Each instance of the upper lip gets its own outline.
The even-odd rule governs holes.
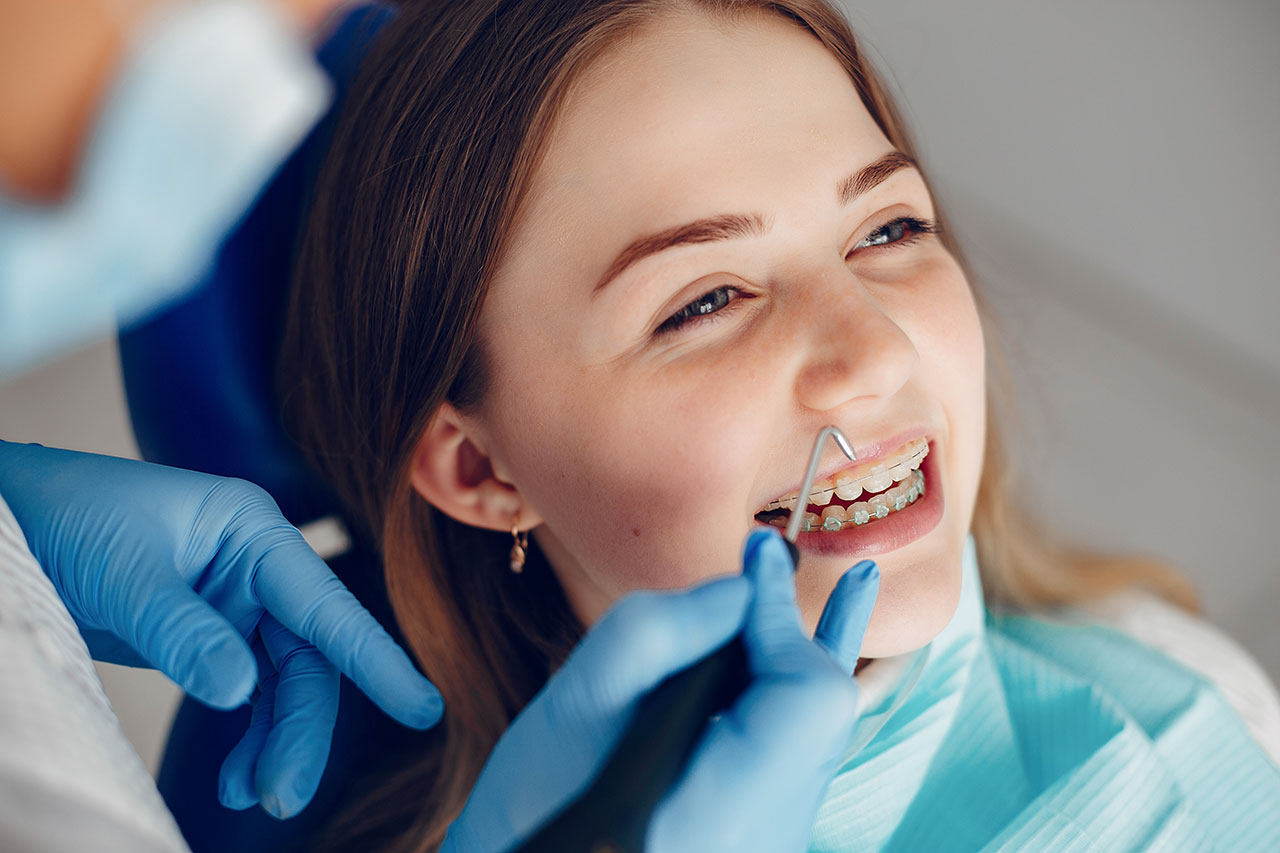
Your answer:
[[[856,459],[850,460],[841,453],[838,448],[832,447],[837,455],[830,464],[820,466],[813,483],[824,482],[842,471],[884,458],[907,442],[924,437],[930,445],[934,444],[932,434],[922,426],[902,431],[890,437],[863,445],[854,445]],[[775,500],[779,500],[799,491],[803,483],[798,480],[793,487],[766,500],[762,506],[766,506]]]

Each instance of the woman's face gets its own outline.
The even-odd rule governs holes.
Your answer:
[[[575,610],[589,625],[628,590],[682,586],[740,570],[741,545],[770,502],[798,489],[815,436],[828,423],[840,427],[860,454],[892,462],[926,439],[925,496],[880,518],[868,493],[886,487],[827,442],[819,474],[847,469],[832,504],[849,516],[867,502],[868,521],[800,535],[799,603],[811,631],[839,575],[865,556],[879,562],[881,591],[863,649],[868,658],[905,652],[926,643],[947,623],[958,600],[962,551],[972,515],[984,444],[984,356],[981,330],[967,280],[937,236],[927,232],[935,211],[920,173],[890,156],[895,150],[876,126],[838,62],[810,34],[774,16],[756,15],[725,23],[691,12],[668,16],[615,46],[578,81],[559,118],[483,310],[481,334],[491,358],[492,382],[484,403],[467,419],[500,477],[519,489],[523,517],[540,519],[533,536],[548,556]],[[853,499],[849,479],[865,490]],[[904,494],[920,474],[901,481]]]

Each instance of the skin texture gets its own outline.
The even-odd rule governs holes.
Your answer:
[[[478,410],[462,414],[445,405],[428,428],[414,462],[413,483],[430,502],[465,522],[509,531],[514,512],[547,554],[577,613],[590,625],[614,602],[633,589],[679,587],[740,570],[741,544],[763,504],[796,486],[818,429],[833,422],[859,447],[915,427],[930,435],[945,494],[945,516],[931,533],[877,559],[883,578],[862,654],[869,658],[918,649],[944,627],[958,602],[962,558],[981,470],[985,427],[983,339],[970,288],[961,269],[936,236],[878,249],[863,240],[899,216],[933,220],[933,201],[919,172],[903,169],[843,209],[834,190],[845,177],[893,150],[864,108],[845,72],[815,38],[781,18],[757,13],[727,22],[684,10],[663,17],[615,46],[578,81],[557,123],[483,309],[481,333],[491,359],[492,387]],[[593,296],[596,283],[620,251],[638,237],[709,215],[753,212],[772,225],[766,235],[679,247],[643,260]],[[798,579],[800,608],[810,632],[839,576],[855,561],[808,553]],[[655,329],[683,306],[723,284],[743,291],[714,318],[655,338]],[[824,466],[839,454],[831,445]]]

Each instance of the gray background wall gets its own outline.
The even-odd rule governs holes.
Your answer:
[[[1280,678],[1280,560],[1276,530],[1280,476],[1280,287],[1280,200],[1280,5],[1273,0],[1113,0],[1046,4],[1011,0],[844,4],[875,57],[888,68],[943,204],[1010,338],[1025,424],[1021,461],[1028,499],[1063,530],[1091,543],[1161,555],[1183,568],[1200,586],[1210,618],[1251,650],[1275,680]],[[123,455],[137,454],[123,406],[113,340],[107,339],[0,387],[0,437]],[[103,666],[103,678],[128,734],[153,768],[178,693],[156,674]]]

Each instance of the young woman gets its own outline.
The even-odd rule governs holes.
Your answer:
[[[864,718],[815,818],[816,849],[933,849],[1082,843],[1108,849],[1216,839],[1236,846],[1275,841],[1280,775],[1258,742],[1274,736],[1274,695],[1232,646],[1199,674],[1125,632],[1064,627],[1046,618],[988,616],[988,605],[1032,609],[1091,601],[1140,583],[1187,608],[1194,600],[1182,580],[1150,562],[1096,556],[1054,545],[1024,518],[1003,462],[979,302],[901,120],[842,17],[822,0],[563,0],[409,4],[380,37],[347,101],[305,237],[281,387],[299,441],[379,546],[399,627],[446,701],[445,733],[350,808],[373,838],[395,837],[398,850],[439,846],[499,736],[588,629],[631,590],[680,588],[739,571],[743,537],[786,514],[817,431],[835,423],[859,450],[857,463],[826,456],[799,545],[798,608],[810,632],[842,573],[866,556],[881,567],[879,594],[861,650]],[[1258,725],[1249,731],[1212,685],[1216,668],[1246,671]],[[1145,597],[1162,622],[1222,642],[1193,616]],[[361,846],[349,816],[331,825],[327,837]]]

